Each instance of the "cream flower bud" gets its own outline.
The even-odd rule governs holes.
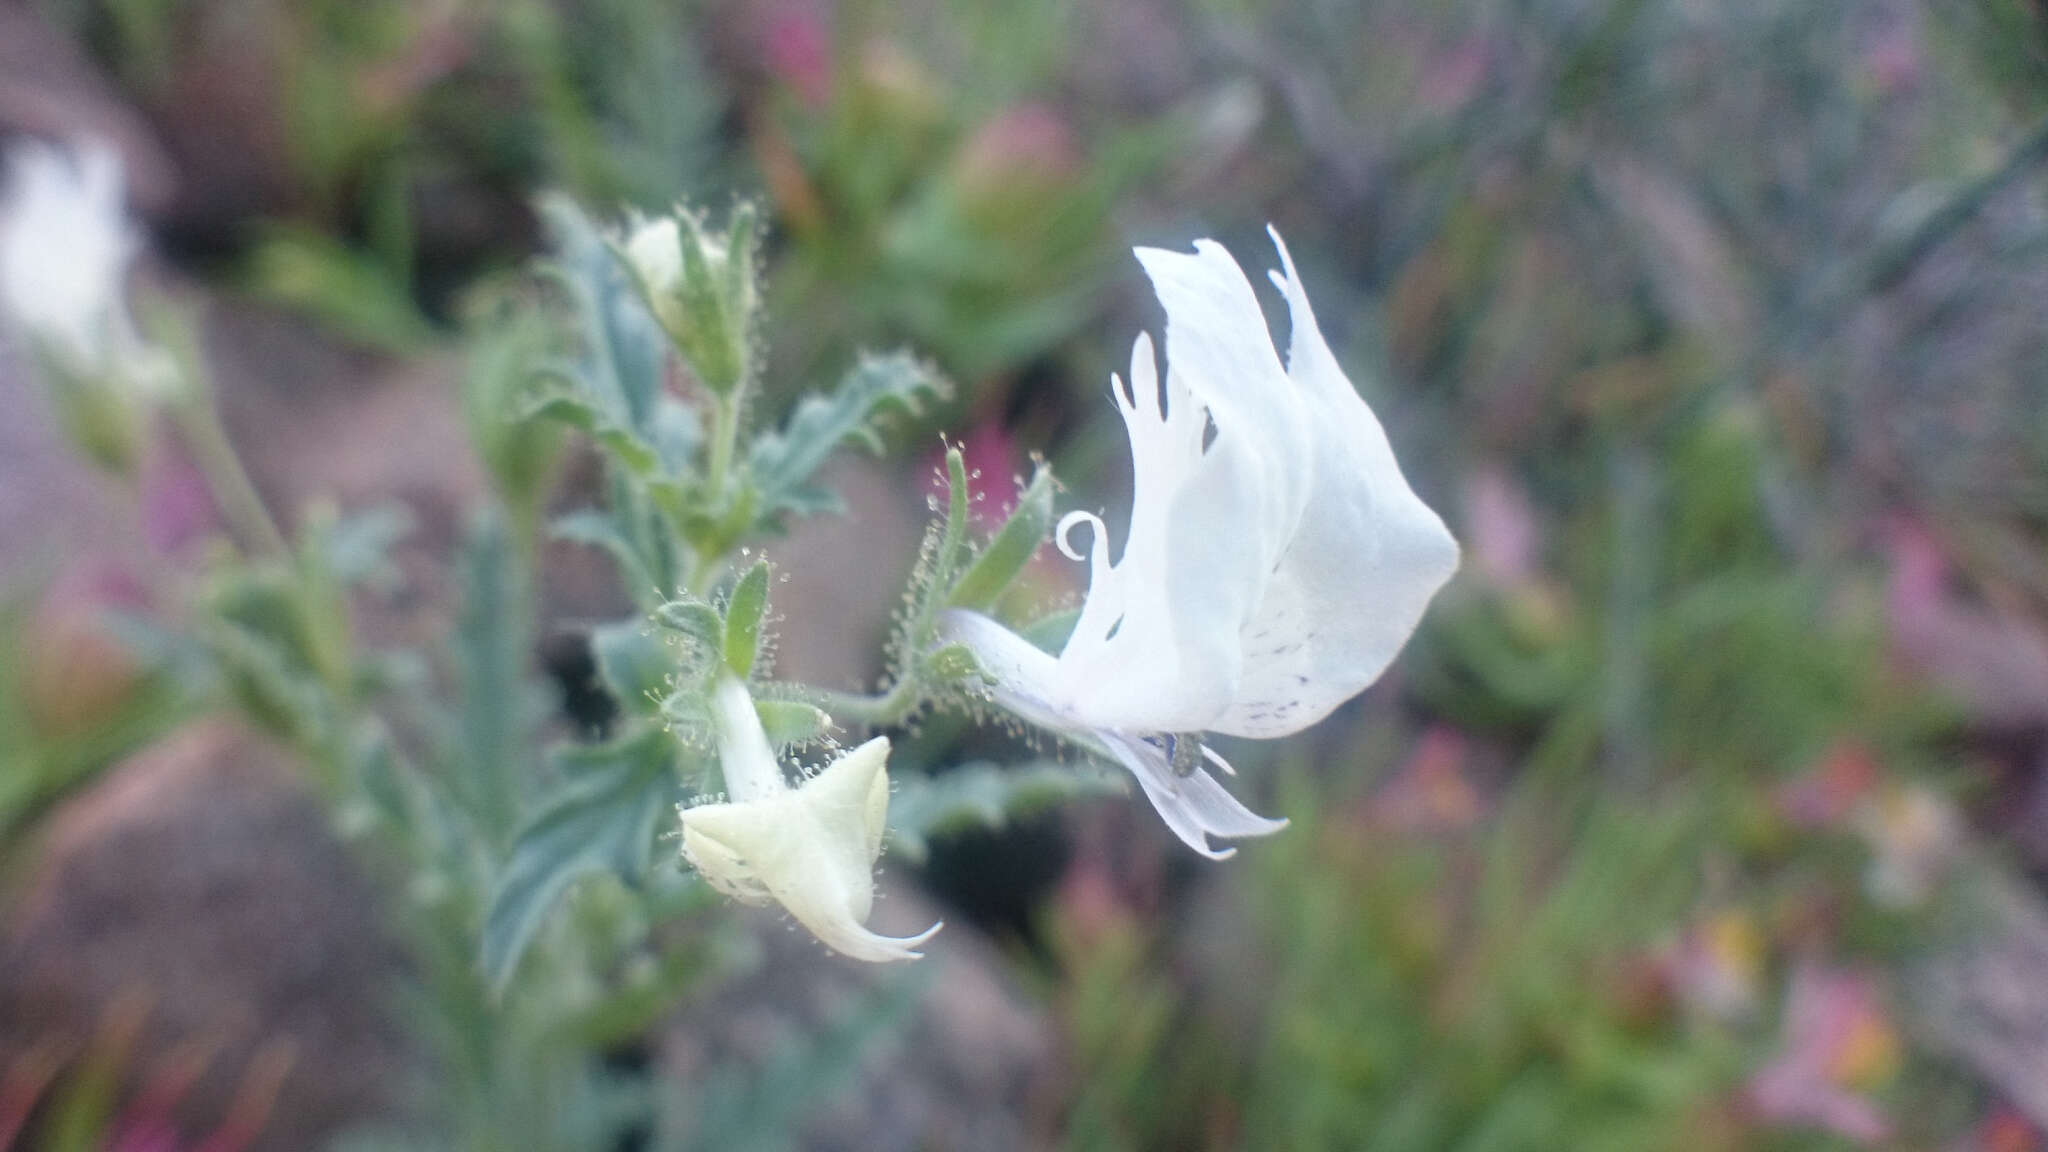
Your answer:
[[[618,249],[652,312],[702,384],[721,395],[743,386],[750,370],[752,320],[759,304],[755,275],[756,216],[750,206],[736,208],[725,232],[710,231],[698,217],[680,211],[638,225]]]
[[[631,266],[652,301],[671,300],[681,283],[682,269],[679,228],[674,217],[663,217],[645,223],[633,232],[626,244],[625,253]]]
[[[794,789],[785,782],[747,690],[737,679],[726,678],[714,692],[713,711],[730,800],[681,809],[682,853],[699,874],[718,891],[754,906],[777,902],[826,945],[851,958],[874,962],[920,958],[915,948],[943,927],[939,923],[911,938],[889,938],[863,927],[873,905],[872,867],[883,846],[889,790],[886,762],[890,746],[886,737],[877,737],[847,753]]]

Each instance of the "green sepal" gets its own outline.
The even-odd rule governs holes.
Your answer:
[[[800,701],[756,698],[755,708],[770,742],[778,746],[805,745],[821,739],[832,727],[831,716],[816,706]]]
[[[758,562],[744,573],[736,583],[726,605],[723,645],[724,660],[729,670],[743,681],[751,676],[759,651],[762,618],[766,611],[770,569],[766,560]]]
[[[935,684],[984,680],[985,675],[971,650],[962,644],[949,644],[928,652],[923,661],[923,671],[927,680]]]
[[[643,619],[637,618],[596,627],[591,634],[591,650],[601,678],[606,688],[627,712],[647,716],[658,712],[675,679],[676,663],[674,649],[653,633],[651,626]]]
[[[1054,483],[1050,468],[1041,465],[1017,501],[1016,507],[953,586],[946,602],[949,607],[983,610],[991,607],[1037,552],[1052,528]]]

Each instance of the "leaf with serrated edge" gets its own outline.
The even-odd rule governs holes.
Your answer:
[[[903,353],[863,358],[831,392],[807,396],[797,404],[782,430],[758,439],[750,455],[749,468],[762,496],[763,517],[801,509],[800,490],[835,449],[853,441],[879,453],[883,445],[875,423],[889,410],[915,414],[927,400],[945,396],[948,386],[934,370]]]
[[[607,872],[633,883],[644,873],[654,850],[657,822],[678,795],[669,768],[675,745],[665,732],[650,728],[619,742],[558,753],[563,780],[517,836],[492,896],[483,931],[481,962],[490,986],[501,991],[510,980],[531,941],[557,900],[578,880]]]

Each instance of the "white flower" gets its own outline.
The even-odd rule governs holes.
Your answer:
[[[1284,367],[1253,289],[1232,257],[1212,240],[1197,241],[1193,254],[1137,249],[1167,315],[1164,398],[1150,336],[1136,338],[1129,387],[1114,377],[1112,390],[1130,436],[1134,483],[1130,526],[1120,557],[1112,564],[1101,518],[1080,511],[1063,518],[1055,539],[1070,558],[1082,558],[1069,539],[1075,524],[1089,525],[1090,586],[1072,637],[1055,658],[981,615],[957,610],[944,614],[941,632],[975,652],[999,706],[1109,754],[1133,773],[1173,832],[1201,854],[1223,859],[1207,838],[1268,834],[1285,825],[1243,808],[1201,765],[1230,766],[1199,739],[1202,731],[1270,739],[1311,725],[1377,679],[1417,625],[1430,599],[1456,569],[1459,550],[1440,520],[1408,487],[1378,421],[1343,373],[1321,335],[1285,245],[1272,233],[1284,271],[1269,274],[1288,301],[1292,339]]]
[[[141,243],[124,211],[122,175],[118,155],[104,142],[88,140],[66,149],[35,141],[24,141],[7,150],[5,195],[0,195],[0,304],[11,321],[74,372],[104,374],[123,366],[139,349],[124,299],[127,270]]]
[[[942,922],[909,939],[884,937],[862,927],[873,906],[872,866],[882,847],[889,792],[886,765],[890,741],[880,736],[850,751],[793,790],[785,780],[745,686],[728,677],[714,690],[713,711],[729,801],[680,809],[683,855],[714,888],[740,901],[761,906],[775,900],[826,945],[852,958],[877,962],[920,958],[914,948],[939,931]]]

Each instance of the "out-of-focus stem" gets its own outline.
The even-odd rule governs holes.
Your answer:
[[[245,546],[281,557],[289,555],[289,544],[264,504],[225,431],[208,396],[202,393],[184,398],[170,407],[172,417],[232,532],[240,538]]]

